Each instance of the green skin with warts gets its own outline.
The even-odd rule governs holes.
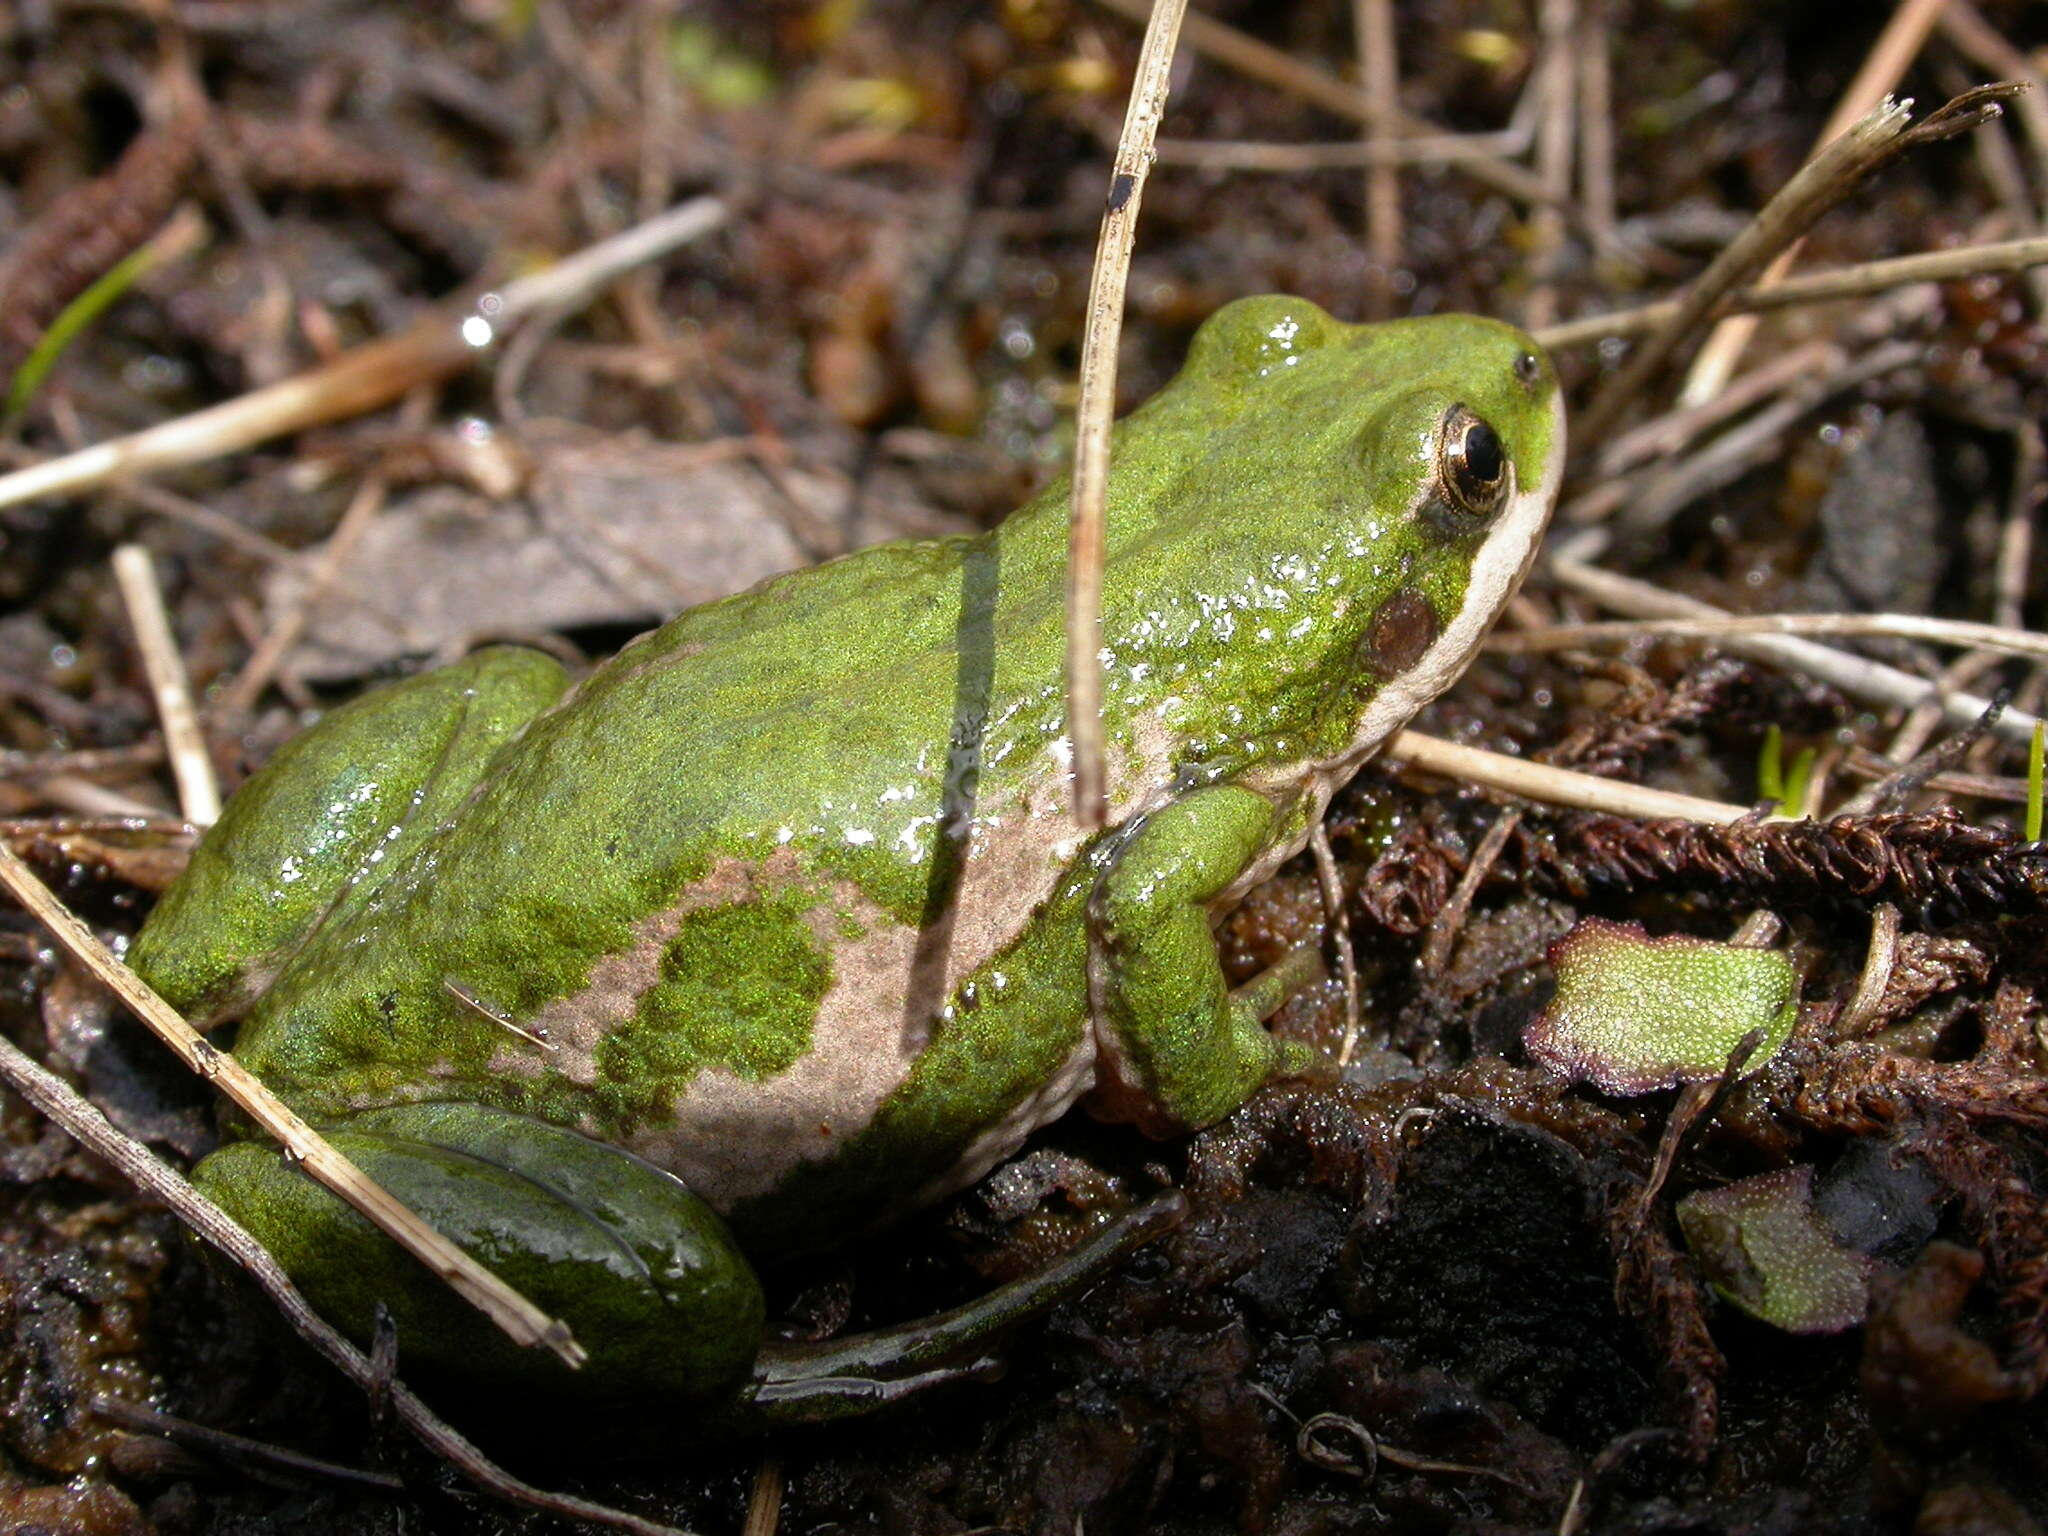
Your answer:
[[[967,1183],[1076,1101],[1160,1135],[1212,1123],[1303,1054],[1277,1044],[1221,975],[1211,922],[1245,887],[1299,847],[1335,784],[1460,666],[1522,570],[1554,493],[1563,446],[1555,377],[1525,335],[1465,316],[1350,327],[1295,298],[1233,303],[1202,328],[1183,373],[1115,433],[1102,626],[1111,824],[1084,837],[1070,820],[1063,676],[1067,487],[1058,484],[986,536],[881,546],[681,614],[573,686],[547,657],[504,648],[362,697],[297,739],[241,791],[135,943],[136,968],[184,1010],[241,1024],[236,1054],[396,1193],[570,1324],[594,1358],[576,1377],[505,1343],[340,1204],[257,1141],[233,1142],[202,1164],[200,1182],[278,1253],[318,1306],[360,1334],[379,1299],[395,1309],[404,1359],[495,1386],[719,1402],[744,1389],[762,1327],[752,1259],[819,1248]],[[1447,436],[1462,407],[1498,436],[1493,488],[1473,506],[1447,492]]]

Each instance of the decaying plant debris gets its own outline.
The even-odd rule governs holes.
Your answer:
[[[864,1425],[641,1464],[517,1469],[654,1525],[823,1531],[2030,1532],[2048,1527],[2048,852],[2023,836],[2027,731],[2048,705],[2038,661],[1896,639],[1642,637],[1620,652],[1549,627],[1697,611],[1903,614],[2042,628],[2048,277],[2006,267],[1777,312],[1748,343],[1625,376],[1626,345],[1560,347],[1573,401],[1606,419],[1578,438],[1556,548],[1504,626],[1532,643],[1484,660],[1424,726],[1588,775],[1739,804],[1800,792],[1812,818],[1675,823],[1521,804],[1385,762],[1340,797],[1330,824],[1366,1029],[1342,1078],[1278,1085],[1188,1145],[1150,1145],[1075,1118],[950,1207],[770,1283],[794,1333],[912,1317],[1023,1271],[1166,1179],[1191,1195],[1189,1221],[1017,1341],[1008,1375]],[[0,472],[23,469],[288,380],[377,366],[385,409],[178,470],[0,506],[0,830],[103,935],[126,933],[184,856],[166,761],[239,779],[321,706],[383,673],[493,637],[594,654],[712,584],[896,534],[985,525],[1064,454],[1093,245],[1138,40],[1139,0],[733,2],[34,0],[0,10]],[[1908,147],[1808,229],[1800,271],[2039,234],[2048,198],[2048,21],[2018,0],[1838,4],[1215,0],[1190,12],[1138,233],[1117,393],[1126,407],[1164,380],[1197,320],[1231,296],[1285,288],[1351,317],[1465,307],[1547,325],[1659,299],[1709,268],[1830,135],[1898,92],[1932,107],[1995,80],[2032,86],[1962,137]],[[403,1434],[116,1172],[9,1095],[0,1103],[0,1510],[11,1527],[126,1533],[536,1528]],[[1764,912],[1800,976],[1791,1041],[1753,1076],[1625,1099],[1565,1085],[1521,1047],[1550,985],[1549,947],[1585,916],[1723,940]],[[1687,1194],[1794,1167],[1873,1256],[1862,1327],[1795,1337],[1714,1297],[1672,1214]],[[211,1139],[209,1098],[11,907],[0,919],[9,1036],[136,1142],[182,1164]],[[720,214],[657,260],[627,260],[474,355],[456,326],[547,259],[605,246],[699,196]],[[151,549],[210,754],[165,744],[108,565],[118,543]],[[1254,894],[1221,935],[1241,978],[1323,933],[1322,887],[1305,860]],[[1298,996],[1277,1027],[1334,1046],[1347,1026],[1337,981]],[[436,585],[489,550],[489,581]],[[527,602],[517,571],[562,573]],[[1901,709],[1933,677],[1951,700]]]

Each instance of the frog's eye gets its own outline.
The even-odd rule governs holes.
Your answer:
[[[1498,509],[1509,489],[1510,467],[1505,448],[1493,427],[1469,408],[1459,403],[1446,412],[1438,432],[1438,475],[1446,500],[1455,508],[1481,517]]]

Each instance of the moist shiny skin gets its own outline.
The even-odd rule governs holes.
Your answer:
[[[1204,325],[1182,374],[1116,430],[1101,629],[1111,795],[1108,830],[1083,837],[1068,815],[1069,750],[1062,680],[1067,487],[1058,483],[985,536],[881,546],[681,614],[574,685],[538,652],[493,649],[336,709],[243,788],[135,945],[137,968],[185,1010],[240,1021],[235,1052],[309,1118],[345,1134],[457,1227],[499,1261],[528,1275],[575,1269],[562,1232],[588,1219],[629,1249],[623,1206],[648,1204],[657,1246],[702,1231],[705,1283],[673,1284],[617,1262],[628,1302],[600,1300],[579,1335],[696,1304],[753,1258],[822,1247],[974,1179],[1076,1101],[1160,1135],[1210,1123],[1300,1058],[1227,995],[1210,918],[1299,847],[1336,784],[1461,670],[1528,563],[1556,492],[1564,444],[1556,378],[1527,336],[1469,316],[1350,327],[1296,298],[1233,303]],[[321,1306],[351,1320],[414,1283],[403,1259],[380,1267],[337,1208],[258,1143],[239,1143],[202,1166],[202,1180],[275,1248],[295,1251]],[[567,1131],[589,1145],[611,1201],[550,1185]],[[741,1366],[693,1359],[650,1382],[619,1364],[620,1390],[692,1390]],[[444,1350],[458,1368],[490,1353],[465,1335]],[[414,1336],[463,1327],[428,1309]]]

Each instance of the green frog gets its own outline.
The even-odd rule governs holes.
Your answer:
[[[539,651],[495,648],[335,708],[243,786],[134,943],[134,966],[201,1023],[239,1022],[235,1053],[368,1172],[570,1327],[591,1356],[581,1373],[514,1347],[266,1142],[232,1139],[199,1166],[199,1183],[271,1248],[319,1309],[362,1337],[380,1302],[396,1317],[401,1360],[493,1392],[682,1403],[765,1422],[865,1407],[938,1374],[935,1362],[1077,1278],[1005,1292],[924,1328],[806,1348],[766,1347],[756,1263],[823,1248],[967,1186],[1076,1103],[1160,1137],[1208,1126],[1310,1054],[1266,1030],[1285,984],[1227,985],[1212,932],[1220,913],[1302,848],[1336,787],[1465,666],[1530,563],[1559,487],[1564,454],[1561,390],[1539,347],[1511,326],[1461,315],[1352,326],[1295,297],[1233,302],[1201,327],[1182,372],[1114,434],[1100,633],[1108,825],[1084,832],[1069,808],[1072,755],[1063,681],[1067,488],[1059,483],[985,535],[878,546],[681,613],[575,683]]]

